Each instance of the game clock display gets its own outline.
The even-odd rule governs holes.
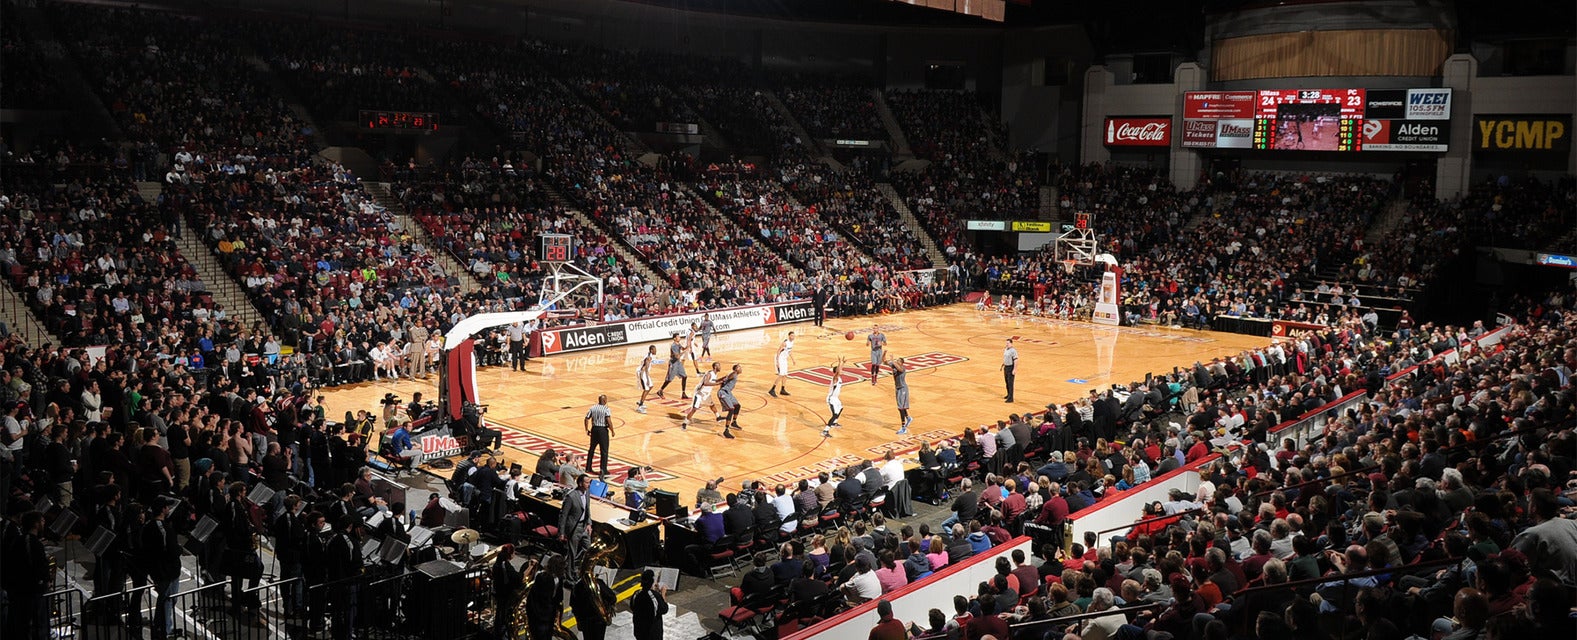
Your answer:
[[[1361,131],[1365,108],[1366,89],[1326,90],[1322,89],[1259,90],[1254,115],[1253,149],[1332,151],[1355,151],[1361,149]]]
[[[364,110],[359,112],[364,128],[377,130],[381,129],[394,130],[431,130],[436,131],[439,127],[439,119],[437,113],[419,112],[389,111],[380,111]]]
[[[573,236],[558,234],[544,234],[539,237],[539,251],[538,260],[544,262],[571,262],[575,255],[575,246]]]

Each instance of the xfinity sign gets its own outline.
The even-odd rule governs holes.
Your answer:
[[[1406,96],[1405,120],[1450,120],[1450,113],[1452,90],[1448,88],[1431,88],[1429,89],[1408,89]]]

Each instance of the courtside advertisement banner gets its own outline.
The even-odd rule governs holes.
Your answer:
[[[687,331],[692,323],[699,324],[706,313],[699,312],[631,320],[602,325],[545,330],[540,334],[543,353],[548,355],[630,344],[636,344],[670,340],[674,334]],[[809,301],[793,301],[768,305],[715,310],[708,312],[718,333],[812,320],[815,314],[814,305]]]

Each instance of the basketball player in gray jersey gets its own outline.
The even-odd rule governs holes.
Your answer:
[[[723,433],[724,438],[735,439],[729,429],[741,429],[737,421],[742,407],[733,392],[742,371],[742,365],[736,363],[727,375],[723,377],[718,387],[717,398],[722,403],[724,410],[724,417],[727,421]]]
[[[667,365],[667,372],[664,384],[658,390],[657,397],[664,398],[664,393],[669,384],[676,378],[680,379],[681,400],[689,398],[686,392],[688,385],[688,378],[683,358],[686,348],[681,339],[681,334],[675,333],[669,348],[670,353]]]
[[[886,362],[891,369],[891,373],[894,383],[896,404],[900,416],[901,426],[897,431],[897,435],[904,435],[908,433],[908,428],[913,419],[909,415],[910,397],[906,379],[907,372],[903,357],[900,357]]]
[[[637,405],[636,411],[643,414],[647,412],[645,405],[645,401],[653,386],[649,371],[656,358],[656,345],[649,345],[648,350],[639,367],[637,377],[641,391],[641,395]]]
[[[708,314],[704,314],[700,327],[702,343],[701,356],[709,359],[711,358],[710,343],[716,330],[715,325]]]
[[[887,341],[886,337],[877,326],[873,325],[872,332],[868,335],[867,340],[870,351],[870,381],[872,385],[876,385],[882,364]]]

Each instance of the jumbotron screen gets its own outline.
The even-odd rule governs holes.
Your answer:
[[[1413,89],[1286,89],[1247,91],[1190,92],[1185,95],[1181,146],[1187,148],[1328,151],[1412,151],[1445,152],[1449,143],[1451,88],[1417,88]]]
[[[1360,148],[1356,134],[1361,128],[1365,105],[1365,90],[1287,89],[1258,92],[1254,117],[1253,148],[1258,149],[1331,151],[1352,151]]]

